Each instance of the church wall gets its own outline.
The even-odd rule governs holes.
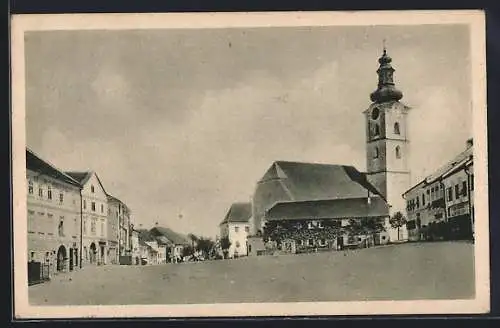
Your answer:
[[[280,181],[281,180],[276,179],[258,183],[255,191],[253,196],[252,207],[252,222],[251,226],[253,235],[257,234],[258,230],[262,230],[265,211],[277,202],[280,201],[291,200],[291,199],[284,189]]]

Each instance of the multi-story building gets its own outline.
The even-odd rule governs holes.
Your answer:
[[[100,264],[102,265],[107,263],[108,248],[107,219],[108,213],[107,194],[100,180],[96,173],[92,171],[86,172],[65,172],[83,186],[82,193],[82,221],[83,259],[84,263],[93,264]]]
[[[230,243],[229,249],[227,251],[227,256],[230,258],[248,255],[247,237],[250,233],[250,220],[252,215],[251,204],[249,203],[233,203],[229,209],[224,219],[219,225],[221,238],[228,238]]]
[[[184,248],[191,245],[192,243],[187,237],[181,234],[176,232],[169,228],[156,225],[156,226],[149,231],[154,236],[155,236],[160,246],[165,247],[165,257],[169,259],[172,262],[180,262],[183,258],[183,254]]]
[[[107,230],[109,247],[108,251],[109,257],[111,263],[121,263],[120,258],[129,257],[131,256],[130,234],[129,232],[130,228],[130,211],[126,204],[114,196],[108,195],[108,228]],[[124,260],[123,262],[129,262]]]
[[[28,234],[28,260],[39,262],[49,267],[49,272],[71,271],[80,266],[81,234],[81,187],[80,183],[38,156],[33,151],[26,149],[27,204]]]
[[[135,265],[140,265],[141,263],[141,252],[139,240],[139,231],[135,229],[133,225],[131,223],[130,234],[131,252],[132,260],[132,264]]]
[[[473,191],[474,187],[473,180],[473,151],[472,138],[467,143],[466,149],[433,173],[405,192],[403,196],[407,203],[406,210],[408,220],[407,227],[411,240],[421,240],[451,238],[468,238],[472,236],[473,230]]]
[[[470,141],[470,154],[461,161],[457,163],[454,167],[443,174],[442,179],[446,193],[446,215],[450,228],[450,237],[454,239],[466,239],[473,238],[475,230],[474,227],[474,177],[473,166],[472,141]]]

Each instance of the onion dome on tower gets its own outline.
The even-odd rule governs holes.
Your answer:
[[[392,58],[388,56],[384,45],[383,54],[378,60],[380,65],[377,71],[378,77],[379,77],[377,90],[371,93],[370,97],[371,101],[379,103],[393,101],[398,101],[403,98],[403,93],[395,87],[393,76],[395,69],[391,66]]]

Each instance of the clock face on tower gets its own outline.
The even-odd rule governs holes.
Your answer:
[[[371,116],[373,120],[374,120],[378,119],[379,115],[379,110],[376,106],[372,111]]]

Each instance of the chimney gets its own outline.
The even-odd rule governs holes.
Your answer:
[[[472,147],[473,147],[473,138],[471,138],[467,140],[466,143],[466,149],[468,149]]]

